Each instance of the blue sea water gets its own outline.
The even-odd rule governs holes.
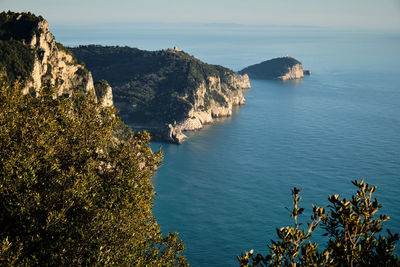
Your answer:
[[[208,63],[220,64],[236,70],[264,60],[288,54],[300,60],[305,68],[312,70],[312,75],[296,82],[251,80],[252,88],[246,92],[247,104],[235,110],[233,117],[224,118],[200,131],[187,133],[190,138],[182,145],[152,143],[154,149],[161,145],[164,152],[164,163],[153,179],[156,193],[154,212],[163,232],[179,232],[185,244],[187,257],[192,266],[237,266],[236,256],[251,249],[265,253],[270,239],[276,239],[275,229],[291,222],[285,207],[291,206],[290,190],[295,186],[302,189],[302,205],[307,216],[311,214],[311,204],[326,206],[328,195],[340,193],[344,197],[350,197],[356,190],[350,181],[365,177],[367,182],[379,186],[376,195],[383,207],[382,211],[392,218],[385,224],[395,232],[400,231],[400,33],[297,27],[255,27],[235,25],[155,25],[110,25],[102,27],[72,29],[60,26],[53,29],[57,40],[69,45],[94,43],[116,45],[126,45],[152,50],[178,46]],[[321,241],[322,237],[317,233],[316,240]]]

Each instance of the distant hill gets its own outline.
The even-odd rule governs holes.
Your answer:
[[[88,45],[71,48],[78,60],[83,61],[92,73],[95,80],[106,79],[113,88],[114,100],[115,104],[124,120],[139,127],[148,128],[156,137],[161,130],[161,139],[179,143],[186,137],[180,131],[185,130],[193,130],[202,128],[204,123],[211,123],[214,117],[227,116],[231,115],[233,105],[243,104],[245,100],[242,93],[242,88],[250,88],[249,80],[247,75],[239,75],[233,71],[221,66],[207,64],[178,49],[170,49],[158,51],[146,51],[128,47]]]
[[[261,62],[261,63],[249,66],[238,72],[240,74],[248,74],[250,78],[259,79],[278,79],[283,80],[303,78],[304,74],[303,68],[301,62],[292,57],[287,56],[285,57],[281,57]]]

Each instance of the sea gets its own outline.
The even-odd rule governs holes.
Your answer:
[[[306,210],[299,220],[306,224],[312,212],[312,205],[328,207],[328,195],[337,194],[349,199],[357,190],[351,181],[364,179],[368,184],[378,186],[375,196],[381,205],[380,214],[389,214],[390,220],[383,226],[399,233],[400,227],[400,31],[393,31],[320,27],[267,25],[206,24],[125,23],[97,25],[50,25],[57,41],[69,46],[92,44],[130,46],[148,50],[158,50],[176,46],[207,63],[222,65],[237,71],[249,65],[273,58],[289,55],[303,62],[303,68],[311,71],[311,75],[295,81],[251,80],[252,88],[245,91],[246,104],[235,109],[232,117],[218,119],[200,131],[188,132],[189,139],[181,145],[158,143],[150,144],[155,151],[161,147],[164,154],[163,165],[152,178],[156,193],[153,212],[163,232],[178,232],[186,247],[185,255],[192,266],[238,266],[237,256],[252,249],[265,255],[272,240],[277,240],[276,228],[294,224],[288,209],[292,206],[291,191],[294,187],[301,189],[301,205]],[[321,243],[320,249],[324,248],[325,239],[319,230],[311,239]]]

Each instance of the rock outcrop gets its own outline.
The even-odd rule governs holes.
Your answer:
[[[232,115],[233,106],[238,105],[243,105],[246,101],[243,95],[242,89],[247,89],[251,87],[248,75],[240,75],[232,73],[226,73],[227,77],[225,83],[221,82],[221,78],[212,76],[207,77],[207,81],[200,84],[197,89],[195,100],[190,109],[187,118],[170,126],[171,132],[178,132],[196,130],[203,128],[205,124],[213,123],[214,118],[228,116]],[[180,144],[178,137],[172,141]],[[218,96],[214,98],[209,98],[209,94]],[[176,135],[182,137],[183,134]]]
[[[251,78],[260,79],[275,79],[282,80],[299,79],[303,78],[305,73],[301,62],[289,56],[286,56],[265,61],[258,64],[252,65],[243,69],[244,70],[239,71],[240,74],[248,74]],[[308,76],[311,71],[307,71]]]
[[[232,115],[232,106],[245,104],[245,99],[243,95],[243,89],[250,88],[249,75],[241,75],[221,66],[206,64],[182,51],[177,49],[170,49],[159,51],[145,51],[128,47],[107,47],[95,45],[90,46],[82,46],[72,49],[77,58],[84,61],[96,80],[103,79],[108,80],[113,88],[115,106],[120,110],[120,116],[135,129],[145,129],[152,133],[153,140],[160,140],[175,143],[180,143],[188,137],[182,132],[201,129],[206,124],[212,123],[216,117],[228,116]]]
[[[279,76],[278,79],[283,80],[299,79],[304,77],[304,73],[303,71],[302,64],[295,64],[287,69],[287,72],[283,75]]]
[[[111,107],[114,105],[113,102],[113,96],[112,89],[108,82],[104,80],[99,80],[101,81],[96,82],[94,86],[96,95],[102,106],[107,107]]]
[[[32,38],[29,44],[35,51],[35,57],[34,66],[31,77],[27,82],[25,89],[27,91],[31,88],[35,88],[36,90],[46,84],[57,87],[59,96],[67,94],[71,96],[73,89],[82,89],[87,92],[94,92],[94,86],[91,73],[87,71],[84,65],[78,64],[72,54],[60,44],[56,44],[53,35],[50,33],[47,21],[43,19],[39,21],[33,30]]]
[[[187,137],[184,133],[183,135],[181,128],[171,124],[167,124],[162,126],[157,126],[149,128],[150,127],[144,128],[151,133],[153,142],[154,141],[158,141],[172,143],[178,144],[182,144],[187,138]]]

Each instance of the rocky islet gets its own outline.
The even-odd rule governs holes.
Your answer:
[[[249,66],[238,72],[241,74],[249,74],[250,78],[259,79],[284,80],[300,79],[304,77],[304,75],[310,75],[312,71],[304,70],[301,62],[294,58],[289,56],[282,57],[276,58],[270,60],[264,61],[260,63]]]

